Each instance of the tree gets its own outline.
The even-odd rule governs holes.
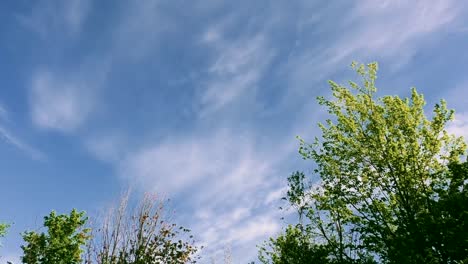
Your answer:
[[[310,209],[310,203],[308,195],[313,185],[306,181],[306,177],[304,173],[300,172],[294,172],[288,179],[289,190],[284,198],[298,213],[299,223],[295,225],[289,225],[284,232],[275,238],[271,238],[260,247],[259,252],[259,261],[265,264],[271,263],[276,264],[312,263],[329,264],[372,264],[376,263],[370,255],[358,249],[355,245],[351,244],[345,246],[348,250],[347,258],[340,258],[339,247],[333,238],[327,240],[320,236],[323,231],[323,223],[316,224],[311,221],[313,212]],[[328,223],[328,228],[331,225],[337,226],[340,222],[336,221],[332,223]]]
[[[362,83],[349,82],[349,88],[330,81],[334,100],[318,97],[319,104],[327,109],[331,117],[319,125],[322,135],[311,144],[300,138],[300,153],[304,159],[314,161],[316,165],[314,172],[320,176],[320,181],[314,185],[308,184],[302,173],[295,173],[289,178],[290,188],[288,199],[306,220],[304,224],[310,231],[311,240],[331,248],[329,258],[339,263],[376,261],[387,263],[449,263],[460,259],[457,254],[466,256],[466,250],[455,246],[453,253],[441,239],[455,239],[452,243],[466,245],[466,206],[461,213],[453,208],[466,201],[466,192],[460,192],[460,182],[466,182],[468,175],[458,170],[460,156],[465,155],[466,145],[462,139],[449,135],[445,129],[446,124],[453,118],[453,110],[448,110],[443,100],[436,104],[431,118],[426,117],[424,110],[425,102],[424,97],[412,88],[411,97],[403,99],[397,96],[384,96],[376,99],[377,62],[366,66],[353,63],[352,66],[362,78]],[[434,226],[438,228],[439,236],[430,230]],[[447,212],[447,204],[455,203]]]
[[[438,199],[431,204],[431,211],[420,212],[416,220],[421,223],[422,231],[425,235],[427,242],[433,249],[441,263],[468,263],[468,168],[468,162],[460,164],[456,163],[449,164],[449,184],[443,188],[437,189]]]
[[[9,227],[9,225],[4,223],[0,223],[0,238],[4,237],[6,234],[7,230]],[[0,245],[1,247],[1,242]]]
[[[310,241],[310,236],[298,227],[289,225],[286,229],[285,232],[276,238],[272,238],[260,248],[259,255],[259,260],[265,264],[271,263],[276,264],[292,264],[315,263],[327,264],[332,262],[329,258],[330,250],[327,245],[315,244]]]
[[[0,223],[0,238],[5,236],[6,234],[7,228],[8,230],[9,225],[4,223]]]
[[[166,263],[195,263],[197,259],[195,255],[198,249],[194,244],[193,236],[189,234],[190,230],[187,229],[170,222],[165,214],[165,202],[152,195],[146,195],[138,205],[133,208],[128,205],[128,195],[121,200],[119,207],[110,210],[109,214],[97,224],[97,227],[93,229],[93,237],[87,251],[87,256],[86,263],[113,264],[133,264]]]
[[[24,240],[26,244],[21,247],[23,250],[22,262],[28,264],[67,264],[82,263],[81,255],[83,251],[82,247],[86,242],[89,237],[89,229],[83,228],[87,219],[84,212],[79,212],[74,209],[69,215],[63,214],[59,215],[53,210],[49,216],[44,217],[44,225],[47,229],[47,233],[38,233],[34,231],[26,232],[22,234]]]

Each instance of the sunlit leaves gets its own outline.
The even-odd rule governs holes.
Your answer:
[[[327,246],[330,250],[328,259],[358,263],[373,261],[396,263],[446,263],[450,258],[437,239],[432,238],[430,225],[449,238],[445,231],[457,233],[461,228],[449,229],[446,225],[452,220],[463,226],[457,219],[462,216],[446,213],[440,205],[454,200],[463,201],[459,186],[455,195],[446,194],[453,182],[453,164],[459,164],[459,157],[465,154],[466,146],[463,139],[449,135],[445,130],[446,125],[453,117],[453,110],[449,110],[443,100],[436,104],[430,117],[426,117],[424,97],[413,88],[408,98],[391,95],[377,97],[376,79],[378,67],[377,63],[363,64],[353,63],[352,66],[360,77],[361,82],[349,82],[349,87],[329,81],[333,98],[318,97],[318,103],[328,111],[330,117],[318,125],[322,135],[309,144],[300,138],[299,152],[304,159],[316,162],[314,173],[320,176],[320,181],[313,185],[306,184],[307,180],[302,173],[295,173],[289,179],[290,188],[287,199],[298,211],[300,216],[306,215],[308,221],[301,220],[300,230],[308,230],[309,240]],[[280,240],[272,240],[273,245],[279,245]],[[462,177],[466,181],[467,174]]]
[[[47,229],[47,233],[40,233],[33,231],[26,232],[22,234],[25,244],[21,247],[23,250],[22,262],[28,264],[67,264],[82,263],[81,255],[83,252],[82,248],[89,238],[89,230],[83,227],[88,219],[84,216],[84,212],[79,212],[75,209],[68,215],[64,214],[58,215],[55,211],[51,212],[49,216],[44,217],[44,225]]]

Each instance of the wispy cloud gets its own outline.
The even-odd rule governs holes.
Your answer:
[[[269,192],[267,196],[266,195],[265,204],[267,205],[278,202],[280,200],[284,197],[286,197],[286,194],[289,188],[286,186],[275,189]]]
[[[129,154],[121,169],[121,174],[125,177],[130,177],[134,180],[141,182],[147,187],[152,186],[156,189],[163,189],[171,193],[175,193],[184,189],[202,180],[210,179],[214,179],[220,175],[225,175],[234,169],[243,157],[247,160],[246,149],[246,139],[241,137],[233,137],[225,131],[221,131],[210,135],[191,136],[184,138],[172,138],[158,144],[146,146]]]
[[[34,124],[45,129],[54,129],[62,131],[72,131],[82,124],[85,120],[91,109],[92,103],[90,96],[86,94],[88,89],[86,86],[87,84],[79,80],[68,80],[62,79],[63,77],[48,71],[40,71],[35,76],[32,83],[30,99],[31,103],[31,113]]]
[[[468,112],[463,112],[461,113],[456,113],[455,116],[454,120],[447,126],[447,129],[448,133],[458,136],[462,136],[468,143]]]
[[[85,140],[84,144],[87,150],[96,158],[101,161],[115,164],[121,161],[124,157],[124,152],[128,147],[125,140],[123,136],[116,134],[109,133],[106,135],[101,135],[89,137]]]
[[[301,44],[292,55],[286,67],[290,75],[290,85],[299,92],[303,91],[313,83],[324,80],[352,61],[357,60],[361,61],[378,60],[385,63],[395,69],[408,64],[416,52],[434,41],[440,40],[443,36],[443,32],[456,31],[457,23],[467,9],[468,5],[460,1],[438,1],[428,2],[423,0],[409,1],[377,1],[368,0],[356,2],[349,10],[343,11],[342,19],[330,21],[327,17],[337,10],[323,10],[323,15],[316,18],[312,24],[302,23],[299,32],[299,38],[303,37],[306,31],[316,32],[318,22],[325,27],[330,27],[325,45],[319,44],[308,43],[315,40],[302,39]],[[310,44],[310,48],[305,46]]]
[[[208,256],[214,254],[228,244],[236,247],[248,244],[252,247],[249,251],[249,258],[256,252],[255,243],[278,231],[280,227],[280,215],[276,206],[279,199],[278,189],[280,184],[279,175],[282,162],[291,155],[289,142],[278,142],[277,146],[263,146],[256,143],[255,136],[247,134],[237,134],[228,130],[220,130],[215,132],[170,139],[153,146],[146,144],[142,149],[128,153],[128,159],[122,163],[120,172],[122,176],[134,182],[138,182],[146,190],[160,191],[173,195],[195,211],[190,213],[195,215],[190,216],[192,229],[198,234],[202,244],[210,246],[205,252]],[[182,198],[176,194],[189,194],[190,199]]]
[[[252,35],[247,34],[235,39],[224,38],[225,31],[224,22],[211,27],[203,34],[202,39],[204,43],[210,47],[215,52],[214,59],[208,70],[208,79],[205,83],[201,84],[201,90],[200,103],[202,107],[201,111],[201,115],[205,115],[219,110],[242,96],[246,92],[253,96],[258,84],[274,55],[273,49],[269,44],[266,35],[260,33],[256,33]]]
[[[199,234],[200,244],[204,246],[203,253],[205,259],[210,258],[219,259],[225,247],[232,248],[241,253],[235,255],[236,262],[245,263],[256,259],[257,249],[257,245],[267,238],[276,234],[280,231],[283,224],[281,218],[281,212],[275,207],[253,208],[255,207],[239,207],[235,208],[227,208],[222,212],[210,213],[205,219],[195,219],[193,229]],[[250,196],[251,200],[256,198]]]
[[[430,39],[437,38],[432,33],[445,29],[450,30],[449,25],[459,16],[462,9],[459,1],[436,1],[432,2],[422,1],[375,1],[369,0],[358,3],[351,12],[348,20],[350,27],[349,33],[344,35],[339,41],[336,47],[334,47],[335,56],[332,60],[339,61],[343,59],[349,60],[349,56],[364,55],[373,56],[377,55],[385,57],[391,56],[395,57],[399,60],[412,55],[418,48],[421,41],[428,41],[426,37],[430,34]]]
[[[30,13],[17,15],[18,20],[22,25],[36,33],[42,38],[45,39],[49,38],[53,35],[57,36],[62,35],[74,36],[80,33],[83,25],[91,6],[91,2],[88,0],[72,0],[68,1],[46,0],[34,2],[31,9]]]
[[[109,72],[109,61],[103,58],[101,62],[97,63],[84,63],[74,69],[74,71],[59,71],[46,68],[38,69],[33,75],[30,86],[29,95],[30,108],[32,121],[37,127],[48,130],[56,130],[64,132],[72,132],[79,128],[89,117],[91,113],[96,107],[98,97]]]
[[[36,160],[44,160],[45,158],[44,154],[41,152],[28,145],[18,138],[13,135],[4,127],[0,124],[0,136],[5,142],[10,144],[22,151],[26,153]]]
[[[276,233],[280,230],[279,214],[275,213],[269,213],[257,216],[250,219],[245,224],[239,225],[229,230],[226,243],[230,243],[233,241],[242,244],[250,242],[255,241],[260,238],[263,238],[274,235]]]
[[[43,153],[24,142],[16,136],[11,133],[7,128],[5,124],[10,122],[8,113],[4,106],[0,105],[0,139],[9,144],[15,147],[28,155],[32,158],[36,160],[44,160],[45,156]]]

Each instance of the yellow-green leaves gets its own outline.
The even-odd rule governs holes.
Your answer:
[[[9,224],[1,223],[0,224],[0,238],[4,237],[6,234],[8,227],[9,229]],[[1,242],[0,245],[1,247]]]
[[[8,230],[9,225],[2,223],[0,223],[0,237],[2,237],[6,234],[7,228]]]
[[[314,214],[310,220],[317,225],[321,235],[328,242],[339,241],[338,257],[347,256],[352,253],[351,248],[365,247],[365,251],[381,255],[382,259],[389,258],[389,251],[394,237],[400,235],[401,230],[415,234],[418,224],[415,220],[420,212],[426,212],[433,199],[437,194],[433,186],[440,186],[449,181],[447,164],[457,162],[459,157],[465,153],[466,147],[462,139],[449,136],[445,130],[446,124],[453,116],[453,110],[448,110],[444,100],[434,106],[432,118],[425,117],[425,98],[413,88],[409,98],[401,98],[393,95],[376,97],[377,89],[375,85],[378,67],[377,62],[364,65],[353,62],[352,66],[361,78],[361,82],[349,82],[350,87],[343,86],[333,81],[329,82],[333,96],[333,100],[328,100],[323,97],[318,98],[318,103],[327,109],[330,116],[325,124],[318,124],[323,136],[310,145],[301,139],[299,151],[303,158],[313,160],[317,167],[316,172],[320,176],[322,192],[313,194],[314,201],[309,209],[324,212]],[[323,219],[323,215],[328,215],[327,219]],[[327,220],[329,224],[320,224]]]
[[[83,251],[82,246],[84,246],[89,238],[89,229],[83,228],[87,220],[84,212],[79,212],[74,209],[69,215],[63,214],[59,215],[53,210],[49,216],[44,217],[44,225],[47,229],[47,233],[39,233],[32,231],[23,233],[23,238],[26,244],[22,246],[23,251],[22,262],[28,264],[77,264],[82,262],[81,255]]]
[[[326,108],[329,114],[324,123],[318,123],[322,135],[310,144],[298,137],[300,143],[299,152],[303,159],[314,161],[314,172],[320,179],[311,185],[302,172],[293,173],[288,179],[289,187],[286,199],[298,212],[300,222],[275,239],[270,239],[269,248],[262,246],[260,258],[265,263],[297,263],[292,260],[307,255],[311,258],[298,263],[314,263],[308,261],[313,259],[321,263],[441,263],[467,263],[468,247],[468,163],[459,164],[459,158],[466,153],[466,145],[462,139],[448,134],[444,127],[453,117],[453,110],[449,110],[443,100],[434,106],[432,115],[426,116],[424,96],[412,87],[410,97],[404,98],[393,95],[376,97],[377,62],[364,65],[353,62],[352,67],[360,78],[360,82],[349,82],[349,88],[329,80],[332,96],[331,101],[323,97],[317,98],[319,105]]]

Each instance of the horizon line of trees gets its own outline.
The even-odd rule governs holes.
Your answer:
[[[68,214],[58,214],[54,211],[44,218],[45,232],[33,231],[26,231],[21,234],[23,239],[21,262],[27,264],[76,264],[80,263],[115,264],[178,263],[195,263],[199,258],[197,252],[202,248],[197,246],[193,236],[189,230],[172,222],[167,207],[168,200],[161,199],[155,195],[145,194],[137,204],[129,203],[131,193],[127,192],[116,206],[111,207],[99,217],[89,220],[84,211],[73,210]],[[0,226],[0,235],[5,235],[8,226],[5,224]]]
[[[460,159],[466,157],[467,146],[463,138],[450,135],[446,129],[454,114],[442,100],[434,106],[432,115],[426,116],[424,97],[413,87],[409,99],[393,95],[376,97],[377,63],[361,64],[353,63],[352,67],[361,79],[358,83],[350,81],[347,87],[331,81],[332,98],[318,97],[318,103],[327,110],[329,117],[319,125],[321,136],[309,143],[299,137],[299,153],[303,159],[314,161],[313,173],[321,179],[313,183],[302,171],[295,172],[288,177],[288,191],[284,199],[297,213],[297,223],[287,226],[282,233],[259,245],[258,261],[265,264],[285,264],[322,263],[326,264],[423,263],[468,263],[468,162]],[[127,195],[103,217],[95,219],[90,224],[84,213],[73,209],[70,214],[59,215],[54,212],[44,218],[45,232],[28,231],[22,234],[24,240],[22,262],[28,264],[66,264],[83,263],[92,264],[195,263],[200,260],[200,250],[189,230],[170,222],[165,209],[166,202],[148,194],[137,206],[129,206]],[[8,225],[0,223],[0,237],[4,236]],[[230,255],[226,261],[232,262]]]

